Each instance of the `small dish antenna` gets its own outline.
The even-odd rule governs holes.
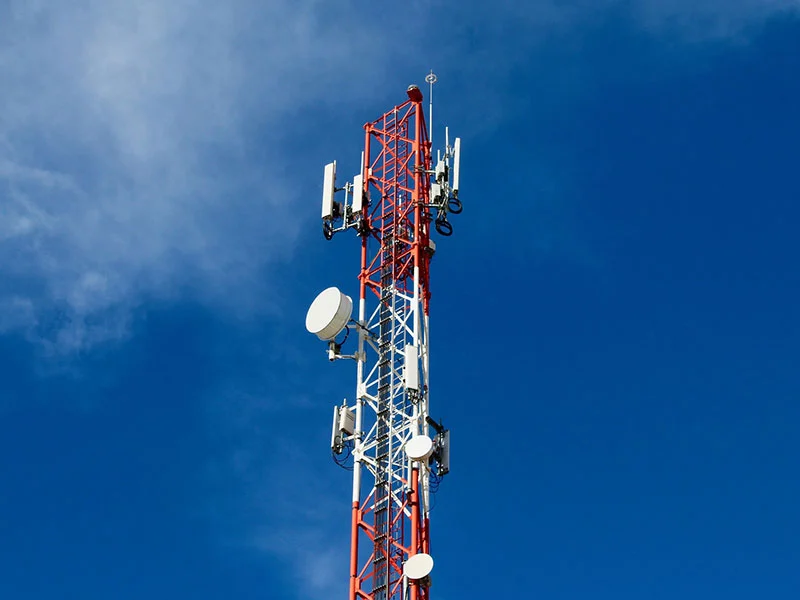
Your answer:
[[[433,451],[433,440],[429,437],[425,435],[420,435],[412,438],[405,445],[405,451],[407,455],[411,460],[422,461],[428,458]]]
[[[433,557],[425,553],[420,553],[411,557],[404,563],[403,570],[404,574],[410,579],[414,581],[419,581],[429,576],[434,565]]]
[[[306,318],[306,329],[323,341],[333,340],[346,326],[352,314],[352,299],[335,287],[329,287],[320,293],[315,299],[308,310]]]

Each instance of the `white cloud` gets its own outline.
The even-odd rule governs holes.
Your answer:
[[[72,352],[126,337],[136,308],[148,298],[171,299],[189,290],[200,300],[246,312],[262,310],[267,297],[264,267],[290,255],[300,226],[294,210],[317,186],[299,178],[319,168],[298,165],[296,150],[287,158],[284,145],[303,118],[325,103],[340,110],[350,100],[380,95],[385,80],[397,85],[395,69],[404,72],[438,43],[447,45],[448,3],[415,2],[403,28],[387,32],[385,20],[370,21],[362,3],[235,0],[213,3],[196,0],[71,0],[11,0],[0,7],[0,279],[0,333],[22,330],[53,353]],[[330,512],[346,505],[345,497],[325,506],[305,504],[328,487],[328,478],[278,500],[269,493],[275,481],[294,480],[307,466],[297,448],[285,472],[254,457],[269,456],[269,433],[242,429],[242,449],[224,469],[233,472],[245,523],[237,531],[254,547],[282,556],[293,565],[309,596],[326,597],[341,591],[340,552],[347,538],[325,539]],[[730,36],[780,10],[798,7],[795,0],[641,0],[629,3],[642,27],[660,33],[678,27],[696,37]],[[562,3],[511,2],[492,6],[481,22],[469,24],[481,35],[492,30],[502,41],[508,22],[566,25],[619,2],[590,0],[565,9]],[[428,26],[442,25],[445,38],[437,40],[414,19],[423,15]],[[478,55],[498,62],[507,59],[501,46],[495,56]],[[463,66],[464,70],[487,71],[484,63]],[[247,423],[274,418],[247,414]],[[241,394],[248,403],[257,402],[248,391]],[[464,8],[456,22],[472,13]]]
[[[376,18],[382,11],[353,1],[343,3],[241,0],[212,4],[198,0],[78,0],[66,3],[50,0],[12,0],[0,8],[0,252],[0,300],[21,299],[32,308],[24,314],[12,311],[3,318],[7,331],[16,325],[62,353],[125,336],[132,311],[147,298],[173,298],[189,289],[196,298],[251,312],[265,309],[264,267],[291,254],[301,224],[296,203],[317,191],[302,175],[317,169],[299,165],[296,149],[290,158],[282,148],[303,119],[320,106],[343,108],[349,100],[381,95],[383,82],[418,64],[447,42],[449,20],[434,22],[432,12],[455,15],[448,2],[414,2],[388,36],[385,21]],[[688,31],[714,33],[735,31],[778,10],[798,6],[791,0],[641,0],[629,4],[644,27],[660,32],[678,23]],[[479,24],[481,35],[500,32],[512,21],[541,25],[564,24],[618,3],[611,1],[576,4],[512,2],[492,7]],[[61,316],[58,327],[43,327],[38,316],[56,309]],[[439,40],[429,33],[435,24],[443,25]],[[463,10],[452,24],[472,13]]]
[[[341,86],[363,68],[373,71],[377,83],[388,46],[375,44],[368,28],[353,26],[356,13],[345,4],[335,14],[322,3],[236,1],[210,4],[196,0],[161,1],[83,0],[67,3],[15,0],[0,10],[0,250],[0,273],[7,281],[0,298],[24,297],[35,314],[55,309],[65,315],[57,329],[28,332],[62,351],[78,350],[125,333],[131,310],[146,297],[172,298],[188,287],[201,299],[249,311],[263,310],[263,266],[290,253],[301,222],[288,212],[301,195],[316,191],[314,183],[295,180],[304,173],[296,161],[294,173],[286,174],[289,159],[281,149],[299,115],[324,104],[340,103],[372,89],[368,82]],[[27,316],[17,325],[31,327]]]
[[[288,435],[280,424],[292,420],[302,421],[297,412],[284,407],[292,398],[278,393],[271,397],[236,394],[216,395],[209,405],[214,432],[229,442],[219,444],[223,449],[207,472],[207,482],[215,491],[211,495],[211,509],[205,509],[225,545],[248,548],[269,557],[271,567],[283,571],[292,582],[293,597],[305,600],[321,600],[346,593],[350,515],[349,510],[349,474],[337,468],[326,456],[329,451],[324,436],[317,437],[310,445],[303,435]]]
[[[272,523],[253,539],[253,548],[279,556],[290,565],[296,587],[301,592],[296,596],[311,600],[319,600],[346,595],[348,580],[348,557],[349,533],[342,528],[338,531],[332,529],[330,519],[323,519],[321,513],[312,519],[307,515],[300,514],[288,516],[287,522],[280,524]],[[298,502],[307,502],[309,498],[316,496],[315,503],[325,490],[315,489],[312,493],[300,494],[294,499]]]
[[[36,324],[36,317],[34,307],[31,301],[27,298],[16,296],[11,296],[7,298],[0,299],[0,334],[4,333],[9,330],[13,330],[21,325],[31,327]]]

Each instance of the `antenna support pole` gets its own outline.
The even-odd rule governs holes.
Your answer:
[[[432,69],[429,74],[426,76],[425,80],[429,85],[429,114],[428,123],[429,127],[428,132],[428,141],[432,144],[433,137],[432,133],[433,129],[433,85],[437,82],[438,78]]]

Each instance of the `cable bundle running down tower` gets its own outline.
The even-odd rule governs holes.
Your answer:
[[[446,237],[453,233],[447,214],[462,212],[458,197],[460,138],[451,146],[446,132],[445,145],[434,166],[420,88],[409,86],[406,101],[364,126],[366,135],[359,174],[340,188],[336,188],[336,162],[325,166],[322,205],[323,233],[327,239],[352,228],[361,240],[360,289],[357,320],[352,319],[353,300],[335,287],[324,290],[313,302],[306,317],[306,329],[328,343],[328,359],[353,359],[357,366],[356,400],[334,408],[331,445],[335,461],[344,466],[351,455],[353,478],[349,600],[428,600],[432,567],[430,524],[430,499],[441,477],[449,472],[449,431],[430,417],[429,352],[430,263],[436,249],[431,229]],[[350,355],[342,352],[351,329],[358,332],[357,347]],[[432,88],[436,76],[431,73],[426,79]]]

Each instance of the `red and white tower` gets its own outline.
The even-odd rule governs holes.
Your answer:
[[[417,86],[409,86],[406,100],[365,126],[365,144],[359,174],[337,189],[335,161],[325,167],[322,206],[323,232],[328,240],[341,231],[353,230],[360,239],[361,253],[357,320],[352,318],[353,302],[337,288],[326,288],[313,302],[306,317],[306,328],[328,343],[328,359],[354,359],[357,369],[355,402],[335,407],[331,444],[336,462],[345,467],[351,457],[353,478],[349,600],[428,600],[432,563],[431,546],[430,499],[442,476],[449,472],[449,431],[431,418],[429,321],[431,260],[436,250],[432,229],[444,237],[453,234],[447,214],[462,212],[458,198],[460,139],[451,147],[446,133],[444,148],[434,160],[423,108],[423,94]],[[348,355],[342,349],[352,329],[357,332],[357,347]],[[436,78],[432,72],[426,79],[432,88]]]

